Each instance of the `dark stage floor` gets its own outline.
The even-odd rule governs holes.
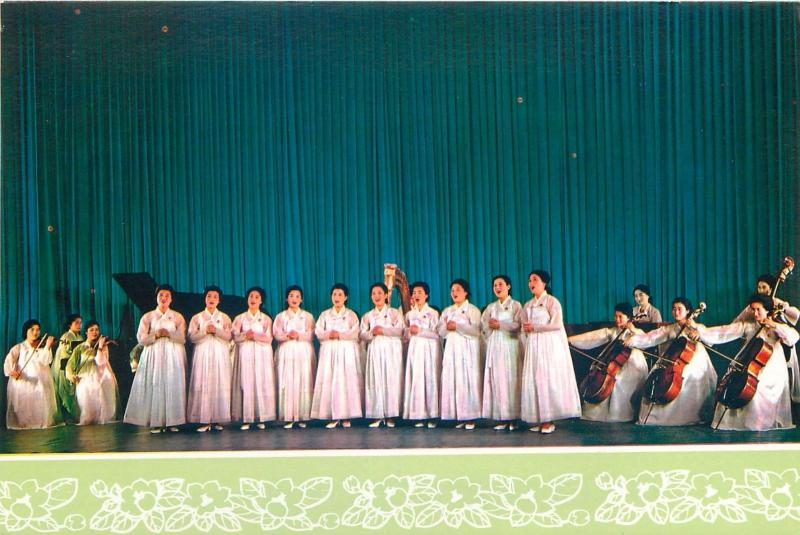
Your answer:
[[[102,426],[65,426],[44,430],[13,431],[0,429],[0,453],[121,452],[290,450],[430,448],[473,448],[561,446],[565,447],[700,444],[800,443],[800,429],[757,432],[712,431],[708,426],[668,427],[644,427],[631,424],[614,424],[571,420],[558,423],[556,432],[548,436],[526,431],[502,432],[486,427],[471,431],[442,427],[432,430],[403,426],[393,429],[368,429],[363,421],[349,429],[328,430],[316,424],[306,429],[285,430],[277,427],[260,430],[240,431],[237,426],[227,427],[225,431],[200,434],[195,431],[195,426],[185,426],[180,432],[151,435],[147,429],[119,423]]]

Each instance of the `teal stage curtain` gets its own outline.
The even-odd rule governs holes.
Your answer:
[[[633,285],[648,282],[665,317],[676,294],[708,302],[707,323],[723,322],[739,312],[759,273],[776,270],[783,255],[798,252],[798,107],[800,72],[797,8],[790,4],[559,4],[181,3],[4,3],[2,7],[2,264],[0,341],[5,349],[19,337],[20,324],[31,315],[56,332],[69,311],[90,315],[91,290],[95,290],[98,320],[112,332],[130,305],[110,274],[143,270],[183,291],[198,291],[211,282],[236,295],[255,283],[268,289],[266,306],[273,313],[281,307],[284,287],[295,282],[306,288],[306,307],[315,315],[329,306],[328,289],[338,280],[351,286],[351,306],[361,313],[369,308],[368,284],[382,278],[382,262],[398,262],[411,277],[431,283],[433,305],[449,304],[449,280],[465,276],[473,285],[472,301],[481,306],[492,298],[490,276],[503,272],[513,277],[515,298],[528,300],[527,273],[536,267],[549,270],[569,323],[611,318],[613,303],[630,298]],[[797,298],[797,282],[790,282],[784,295]]]

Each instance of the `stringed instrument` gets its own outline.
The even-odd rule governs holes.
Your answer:
[[[698,343],[683,334],[690,321],[700,315],[706,308],[706,304],[701,302],[698,306],[687,318],[677,336],[670,344],[665,352],[656,362],[645,383],[644,390],[644,395],[652,404],[663,405],[673,401],[681,391],[683,380],[683,370],[691,361],[697,348]]]

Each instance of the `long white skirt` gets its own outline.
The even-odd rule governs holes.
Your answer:
[[[683,370],[683,380],[681,389],[677,397],[672,401],[664,405],[657,405],[649,403],[645,397],[642,398],[638,421],[639,424],[668,426],[687,425],[709,422],[712,414],[717,380],[717,375],[705,349],[699,344],[692,359]]]
[[[646,380],[648,373],[648,366],[643,354],[638,350],[633,350],[628,360],[616,376],[616,381],[610,396],[603,401],[595,404],[582,401],[582,418],[586,420],[609,422],[627,422],[635,420],[638,413],[638,404],[634,406],[634,396],[640,394],[640,390]]]
[[[311,411],[311,419],[335,420],[359,418],[363,415],[362,408],[363,376],[361,370],[359,348],[355,341],[343,340],[327,340],[322,342],[321,346]]]
[[[119,400],[118,385],[112,370],[107,365],[100,367],[94,365],[86,364],[87,370],[79,375],[80,379],[75,388],[79,414],[79,425],[98,424],[104,424],[117,421],[117,411]]]
[[[520,415],[520,361],[521,349],[519,340],[497,330],[490,335],[487,344],[483,388],[482,418],[500,421],[517,420]]]
[[[440,414],[439,403],[439,387],[441,368],[441,346],[439,340],[415,336],[409,341],[405,374],[404,403],[403,419],[420,420],[438,418]]]
[[[450,333],[447,337],[442,362],[441,399],[441,419],[463,421],[481,418],[482,386],[480,352],[480,344],[477,338],[464,336],[458,333]]]
[[[791,372],[791,399],[793,403],[800,403],[800,364],[798,364],[798,360],[796,348],[792,345],[788,367]]]
[[[402,340],[397,337],[377,336],[369,343],[365,374],[365,414],[367,418],[394,418],[400,416],[403,391],[403,375]]]
[[[186,423],[186,353],[183,345],[171,341],[167,338],[162,338],[143,349],[131,389],[123,421],[134,425],[154,427],[175,426]]]
[[[231,403],[231,416],[233,420],[248,423],[272,421],[276,419],[276,390],[273,357],[273,352],[271,344],[252,341],[237,343],[234,358]]]
[[[292,340],[281,343],[278,348],[276,358],[278,409],[278,419],[287,422],[305,421],[311,419],[311,411],[314,389],[314,371],[316,366],[314,349],[311,342]]]
[[[718,428],[722,430],[749,430],[758,431],[776,429],[793,428],[791,409],[791,400],[788,381],[788,372],[781,345],[776,343],[773,354],[758,376],[758,385],[752,400],[745,406],[739,409],[728,409],[717,403],[713,423],[720,422]]]
[[[565,333],[562,331],[533,332],[526,337],[521,389],[521,412],[520,417],[523,421],[533,423],[544,423],[569,418],[581,416],[581,404],[571,357],[569,351]]]
[[[54,426],[58,423],[55,390],[53,379],[49,367],[45,366],[39,366],[32,362],[23,370],[20,379],[8,378],[6,425],[9,429],[40,429]]]
[[[195,347],[193,356],[191,380],[189,389],[187,421],[197,423],[225,423],[231,421],[231,395],[232,367],[228,343],[218,339],[209,339]]]

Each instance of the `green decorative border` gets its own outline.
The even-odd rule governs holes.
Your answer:
[[[507,532],[545,528],[587,529],[592,533],[669,532],[692,533],[725,527],[726,533],[800,532],[800,445],[758,445],[741,447],[538,448],[280,452],[146,454],[0,455],[0,533],[92,532],[117,533],[235,533],[313,531],[404,533],[422,531]]]

